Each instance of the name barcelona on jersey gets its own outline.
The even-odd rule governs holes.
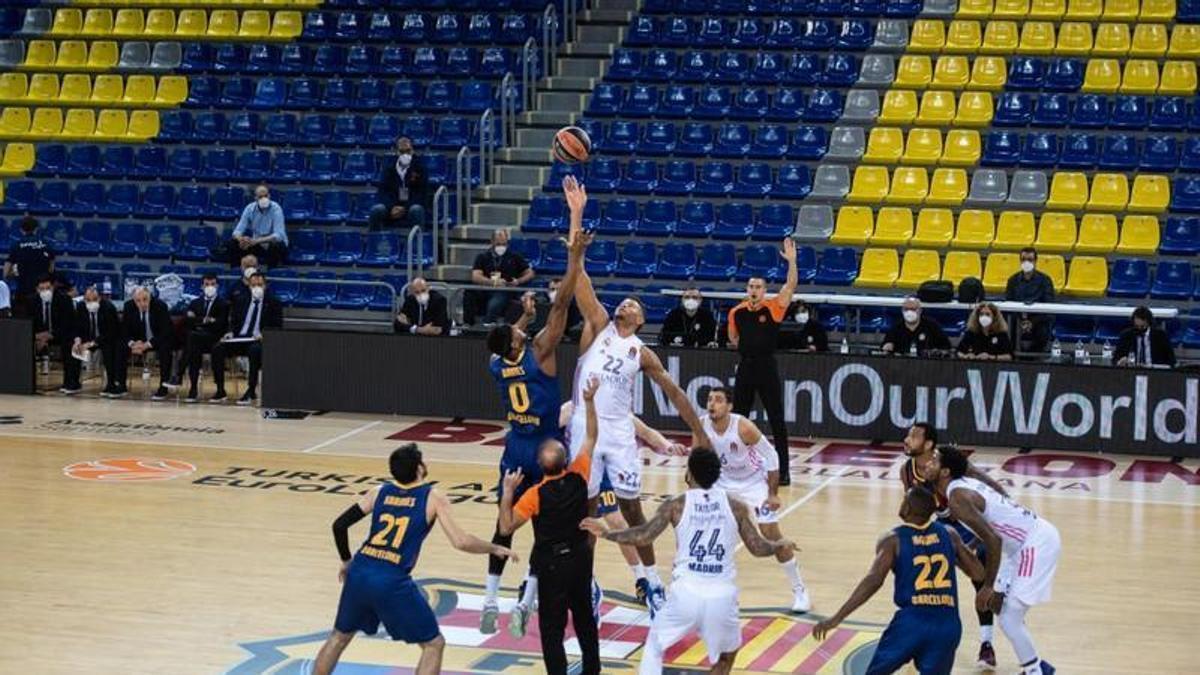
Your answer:
[[[505,420],[513,423],[537,426],[541,425],[541,417],[527,412],[530,407],[530,400],[526,384],[522,381],[509,383],[509,409]],[[502,367],[501,378],[506,380],[514,378],[524,378],[526,374],[523,365]]]
[[[954,594],[944,592],[953,584],[947,576],[954,573],[945,555],[935,554],[914,556],[913,563],[919,570],[913,594],[910,601],[912,606],[956,607],[956,599]],[[936,546],[942,542],[937,532],[912,535],[911,540],[914,547]]]
[[[392,538],[392,548],[396,547],[403,538],[404,533],[407,528],[407,518],[393,518],[388,514],[384,514],[389,522],[389,526],[376,535],[359,550],[362,555],[398,565],[401,563],[401,556],[396,551],[381,547],[387,544],[387,539]],[[409,496],[398,496],[390,495],[384,497],[384,505],[399,508],[413,508],[416,504],[416,498]]]

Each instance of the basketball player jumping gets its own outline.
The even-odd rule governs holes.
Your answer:
[[[694,630],[698,631],[706,646],[713,673],[730,673],[741,644],[735,550],[739,536],[753,556],[764,557],[795,549],[795,544],[787,540],[767,540],[761,536],[752,519],[749,507],[716,485],[722,472],[721,459],[712,449],[696,446],[689,457],[686,478],[689,490],[663,504],[652,519],[643,525],[620,531],[609,530],[603,520],[587,519],[580,526],[596,535],[615,542],[648,547],[671,524],[676,529],[676,550],[671,591],[664,605],[654,616],[644,649],[639,671],[643,675],[663,673],[663,658],[666,650]]]

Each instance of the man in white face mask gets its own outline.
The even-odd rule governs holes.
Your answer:
[[[81,303],[77,303],[75,318],[75,334],[73,352],[82,356],[93,351],[100,351],[107,374],[107,381],[115,383],[120,356],[117,349],[121,346],[121,328],[117,310],[114,304],[101,296],[95,286],[90,286],[85,291]]]
[[[248,254],[255,254],[267,265],[272,267],[286,261],[288,242],[284,213],[281,205],[270,198],[269,188],[263,183],[255,188],[254,200],[244,208],[227,248],[231,266],[236,266],[242,257]]]
[[[659,338],[659,343],[663,345],[694,347],[715,347],[717,343],[717,326],[712,311],[704,307],[701,293],[696,287],[688,287],[681,297],[680,304],[669,312],[665,318]]]
[[[923,315],[920,301],[914,296],[907,296],[903,302],[901,319],[894,324],[885,335],[882,347],[883,352],[908,355],[915,346],[917,355],[923,356],[930,350],[949,350],[951,346],[948,338],[937,322]]]
[[[408,285],[408,294],[396,318],[395,327],[397,333],[408,333],[414,335],[434,336],[449,334],[450,324],[446,298],[439,293],[430,289],[426,279],[417,277]]]
[[[189,371],[190,387],[186,402],[193,403],[198,401],[197,383],[204,353],[210,352],[215,344],[228,330],[229,303],[219,296],[219,280],[215,275],[207,274],[202,279],[201,294],[189,304],[186,315],[187,336],[183,362]],[[247,293],[254,294],[247,285]]]
[[[80,390],[80,366],[78,361],[71,357],[74,333],[74,305],[68,296],[60,290],[56,290],[54,276],[45,274],[37,280],[36,285],[27,305],[26,316],[33,320],[36,353],[41,354],[54,347],[59,350],[64,368],[63,384],[59,391],[65,394],[74,394]]]
[[[513,288],[525,286],[534,279],[535,273],[524,258],[509,246],[509,232],[504,229],[498,229],[493,232],[490,248],[476,257],[472,270],[472,284],[497,288]],[[505,316],[506,308],[520,300],[521,294],[497,290],[497,291],[472,291],[470,299],[475,314],[482,312],[482,322],[487,323],[495,323]]]
[[[1052,278],[1037,268],[1038,255],[1034,248],[1026,247],[1020,251],[1020,270],[1011,276],[1006,286],[1006,300],[1030,304],[1055,302],[1055,290]],[[1052,315],[1046,314],[1024,313],[1020,315],[1015,337],[1020,351],[1037,352],[1045,352],[1050,342],[1053,325]]]
[[[429,188],[427,174],[423,163],[414,150],[411,140],[405,136],[396,140],[394,157],[385,162],[377,186],[375,201],[369,215],[370,230],[381,230],[391,227],[401,227],[424,226],[426,222],[426,207]]]
[[[239,406],[253,405],[257,400],[257,389],[262,362],[263,332],[267,329],[277,329],[283,327],[283,315],[282,304],[274,295],[267,292],[267,279],[261,272],[256,272],[250,277],[249,292],[237,300],[230,311],[227,333],[212,348],[211,357],[216,393],[209,399],[209,403],[221,403],[228,399],[224,388],[224,376],[225,360],[228,355],[247,356],[249,363],[247,390],[237,402]]]

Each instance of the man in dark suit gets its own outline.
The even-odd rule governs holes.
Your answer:
[[[211,352],[213,374],[217,389],[209,403],[219,403],[228,399],[223,385],[226,355],[247,356],[249,361],[248,387],[246,393],[238,400],[237,405],[253,405],[257,399],[257,389],[262,360],[262,330],[269,328],[283,328],[283,307],[278,299],[267,293],[265,276],[260,272],[256,272],[249,279],[249,294],[242,296],[234,303],[229,316],[228,330],[224,339],[213,345]]]
[[[37,281],[35,293],[28,297],[26,315],[34,320],[35,345],[37,354],[47,353],[51,347],[58,347],[64,368],[63,383],[60,390],[63,394],[70,395],[77,393],[81,390],[80,377],[81,363],[71,356],[75,328],[73,303],[66,294],[55,289],[54,280],[51,274],[43,274]]]
[[[230,302],[218,297],[219,282],[215,275],[207,274],[202,279],[202,294],[188,305],[186,317],[187,338],[184,353],[184,362],[188,368],[190,387],[186,402],[193,403],[198,401],[198,379],[204,353],[211,352],[214,346],[227,332]]]
[[[375,202],[369,213],[370,230],[381,230],[389,226],[400,225],[410,227],[425,224],[425,211],[429,195],[428,177],[423,161],[414,154],[412,142],[408,137],[399,137],[396,141],[396,156],[385,163],[378,181]]]
[[[158,358],[160,371],[160,383],[151,399],[157,401],[167,398],[168,392],[167,385],[170,380],[175,343],[174,328],[169,309],[163,301],[152,297],[146,287],[138,287],[133,294],[133,298],[125,303],[123,310],[124,347],[117,375],[118,390],[114,392],[102,392],[101,396],[120,397],[127,393],[126,384],[127,368],[130,357],[138,354],[144,358],[148,352],[154,352]]]
[[[253,254],[247,254],[240,259],[240,267],[241,279],[236,282],[229,284],[227,291],[227,300],[230,307],[236,304],[240,297],[249,296],[249,282],[250,278],[255,272],[259,271],[258,264],[258,258]]]
[[[73,352],[83,354],[93,351],[100,351],[107,374],[107,384],[104,391],[111,394],[115,389],[124,355],[121,321],[116,308],[112,302],[102,297],[94,286],[89,286],[84,293],[84,302],[76,304],[75,315],[75,334]]]
[[[1124,330],[1119,337],[1112,361],[1117,365],[1143,366],[1160,365],[1173,367],[1176,361],[1170,339],[1165,331],[1153,325],[1154,318],[1150,308],[1140,305],[1131,313],[1132,326]]]
[[[395,320],[395,332],[405,332],[415,335],[436,336],[449,334],[450,326],[447,299],[436,291],[431,290],[425,278],[417,277],[408,286],[408,294]]]

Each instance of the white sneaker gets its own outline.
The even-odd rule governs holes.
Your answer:
[[[509,621],[509,631],[512,637],[519,639],[525,637],[527,625],[531,612],[523,603],[517,603],[510,612]]]
[[[791,611],[794,613],[801,614],[809,612],[812,608],[812,604],[810,599],[804,586],[798,586],[793,589],[794,595],[794,599]]]
[[[494,602],[484,604],[481,614],[480,632],[484,634],[493,634],[497,632],[497,624],[499,613],[498,605]]]

